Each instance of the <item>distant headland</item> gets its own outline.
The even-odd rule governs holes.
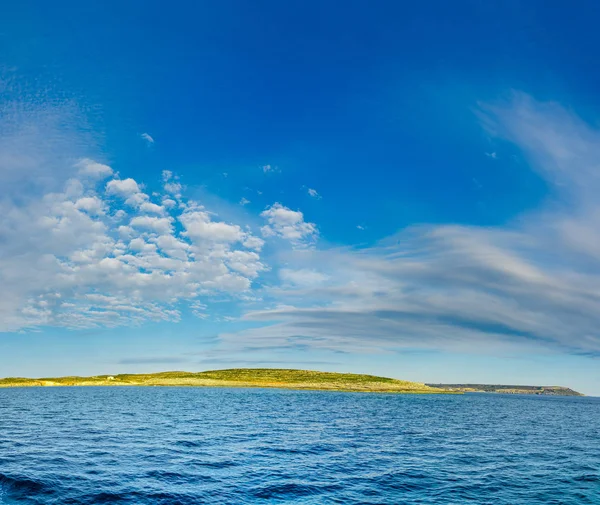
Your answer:
[[[336,373],[289,369],[227,369],[195,373],[179,371],[145,374],[102,375],[89,377],[68,377],[31,379],[27,378],[8,378],[0,379],[0,387],[43,387],[76,386],[170,386],[283,388],[287,389],[386,393],[451,394],[456,392],[429,386],[419,383],[369,375],[345,373]]]
[[[426,384],[431,387],[460,392],[480,392],[493,393],[516,394],[527,394],[553,396],[584,396],[584,395],[567,387],[557,386],[534,386],[512,385],[496,385],[474,384]]]

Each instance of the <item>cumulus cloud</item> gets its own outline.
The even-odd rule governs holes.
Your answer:
[[[140,210],[141,212],[145,212],[159,214],[164,214],[165,210],[165,208],[152,202],[144,201],[140,206]]]
[[[149,320],[179,321],[181,303],[198,306],[200,299],[216,296],[244,297],[259,274],[266,269],[258,253],[264,241],[237,224],[224,222],[195,201],[184,201],[168,208],[152,203],[134,179],[111,179],[103,189],[97,187],[98,178],[89,175],[110,174],[91,159],[75,162],[74,176],[66,179],[59,191],[50,191],[17,203],[0,197],[0,243],[2,247],[0,258],[0,276],[3,288],[0,292],[0,333],[47,326],[74,328],[109,327],[142,323]],[[120,206],[124,204],[129,205],[127,212]],[[157,195],[167,201],[165,195]]]
[[[74,205],[76,209],[85,211],[91,214],[99,215],[104,213],[105,204],[102,200],[96,196],[90,197],[83,197],[77,200]]]
[[[184,235],[200,243],[204,242],[211,243],[229,243],[242,241],[246,235],[239,225],[229,224],[222,222],[217,222],[213,221],[210,214],[202,207],[193,207],[187,209],[179,218],[185,229]]]
[[[286,207],[279,203],[275,203],[260,214],[262,217],[267,220],[268,224],[262,227],[261,230],[264,237],[270,237],[277,236],[289,241],[296,247],[305,247],[314,243],[318,235],[318,231],[315,223],[305,222],[303,213],[299,211],[294,211]]]
[[[487,131],[517,145],[534,170],[538,171],[549,183],[552,195],[540,209],[523,215],[501,228],[458,225],[425,225],[409,228],[371,248],[358,250],[305,250],[295,256],[279,274],[283,283],[270,289],[274,307],[248,312],[244,318],[269,325],[222,337],[227,345],[293,349],[299,346],[361,352],[377,352],[417,348],[493,354],[524,352],[565,352],[600,357],[600,204],[597,197],[600,187],[600,132],[557,104],[537,102],[526,95],[516,93],[508,103],[481,106],[479,116]],[[266,217],[289,224],[301,221],[279,205],[266,213]]]
[[[140,193],[140,189],[136,181],[132,178],[128,178],[123,180],[118,179],[114,179],[108,182],[106,186],[106,190],[107,194],[112,195],[116,195],[127,198],[136,194]]]
[[[172,229],[172,224],[171,226],[172,218],[167,218],[151,216],[147,216],[136,216],[130,221],[130,225],[135,228],[145,228],[153,231],[160,234],[165,233],[171,233]]]

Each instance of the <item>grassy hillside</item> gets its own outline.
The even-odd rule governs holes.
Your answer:
[[[293,389],[401,393],[448,393],[449,391],[431,387],[418,383],[368,375],[335,373],[287,369],[229,369],[195,373],[178,371],[147,374],[123,374],[110,376],[43,378],[36,379],[18,378],[10,378],[0,379],[0,387],[88,386],[200,386],[223,387],[264,387]]]

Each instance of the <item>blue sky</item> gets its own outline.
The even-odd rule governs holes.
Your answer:
[[[5,6],[0,21],[0,284],[0,375],[32,376],[262,366],[365,372],[430,382],[468,382],[562,384],[600,395],[600,291],[600,208],[597,199],[600,147],[600,75],[593,62],[600,38],[595,27],[600,8],[595,2],[580,2],[576,10],[558,2],[377,2],[170,2],[97,3],[24,1]]]

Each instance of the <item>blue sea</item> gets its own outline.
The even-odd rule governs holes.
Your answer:
[[[600,504],[600,398],[552,397],[483,394],[451,395],[402,395],[295,391],[274,389],[90,387],[86,388],[34,388],[0,389],[0,504],[9,504],[272,504],[562,504]]]

